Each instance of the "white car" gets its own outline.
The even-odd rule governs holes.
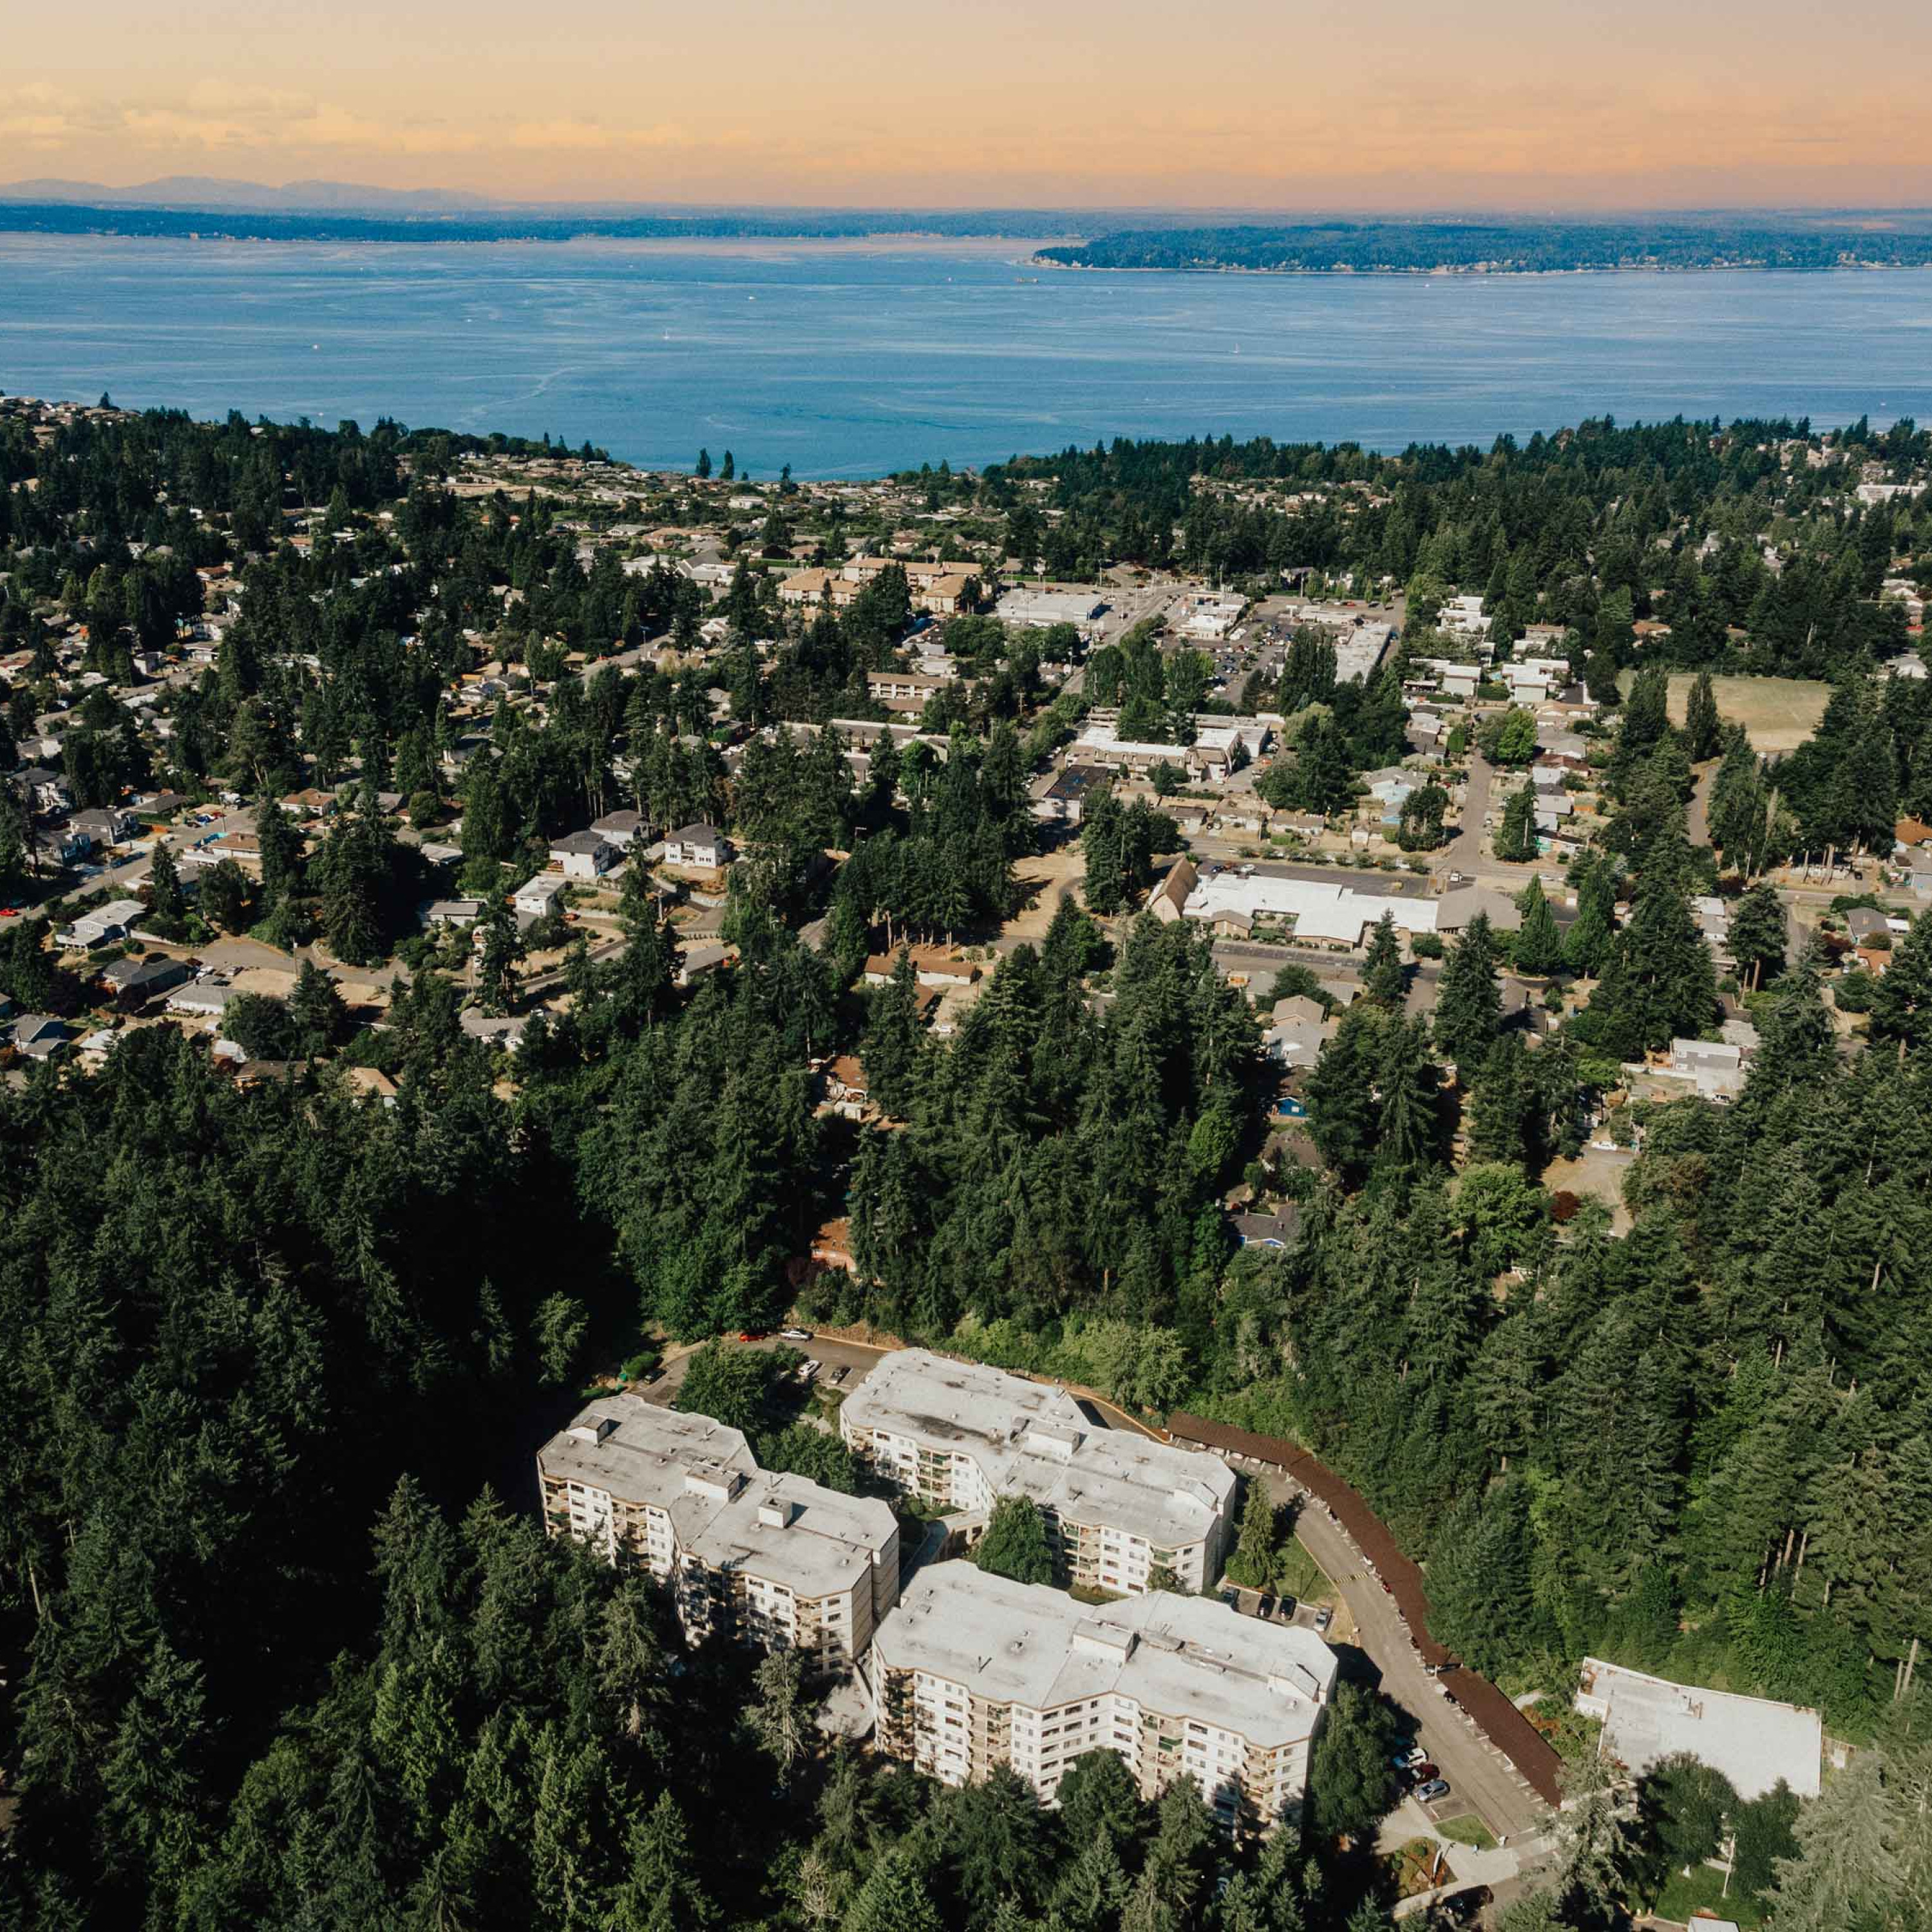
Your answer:
[[[787,1327],[780,1330],[781,1338],[794,1341],[806,1341],[812,1339],[812,1333],[796,1327]]]

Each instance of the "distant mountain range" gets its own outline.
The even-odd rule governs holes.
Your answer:
[[[172,176],[125,188],[59,178],[38,178],[0,184],[0,202],[202,209],[241,209],[282,212],[374,211],[436,213],[484,209],[508,205],[472,193],[441,189],[398,190],[326,181],[298,181],[278,186],[223,178]]]

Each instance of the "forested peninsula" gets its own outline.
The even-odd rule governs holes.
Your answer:
[[[1932,263],[1932,225],[1922,217],[1902,215],[1867,221],[1827,218],[1581,223],[1341,222],[1125,230],[1040,250],[1036,260],[1048,266],[1088,268],[1286,273],[1556,273],[1610,271],[1786,270],[1923,267]]]

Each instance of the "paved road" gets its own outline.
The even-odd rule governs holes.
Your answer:
[[[1356,1624],[1359,1645],[1379,1670],[1381,1690],[1416,1724],[1418,1737],[1451,1787],[1450,1798],[1430,1808],[1438,1817],[1476,1810],[1498,1838],[1514,1840],[1545,1822],[1548,1810],[1441,1692],[1421,1664],[1393,1599],[1378,1580],[1367,1573],[1350,1539],[1318,1502],[1303,1502],[1295,1520],[1295,1534],[1342,1594]],[[1301,1494],[1282,1475],[1267,1477],[1277,1502],[1295,1502]]]
[[[1484,846],[1485,822],[1493,785],[1493,769],[1472,745],[1468,754],[1468,779],[1458,834],[1440,854],[1440,861],[1465,872],[1472,872],[1484,860]]]

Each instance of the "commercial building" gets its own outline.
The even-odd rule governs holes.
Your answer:
[[[1189,1590],[1204,1588],[1216,1580],[1232,1520],[1236,1478],[1218,1456],[1179,1450],[1128,1432],[1096,1428],[1062,1389],[914,1348],[890,1354],[840,1407],[840,1428],[845,1442],[897,1485],[945,1511],[986,1511],[1003,1496],[1028,1496],[1047,1520],[1061,1573],[1069,1582],[1129,1595],[1146,1591],[1161,1570]]]
[[[878,1748],[952,1786],[977,1782],[1005,1763],[1052,1802],[1066,1769],[1084,1753],[1108,1750],[1123,1760],[1147,1799],[1190,1776],[1227,1830],[1264,1831],[1298,1815],[1306,1794],[1311,1745],[1336,1682],[1336,1658],[1313,1631],[1241,1616],[1217,1602],[1165,1592],[1090,1606],[1048,1587],[1022,1585],[955,1561],[924,1569],[876,1633],[863,1670],[875,1714]]]
[[[896,1520],[886,1503],[844,1495],[794,1474],[760,1472],[741,1432],[706,1418],[656,1406],[632,1394],[620,1394],[594,1401],[538,1453],[538,1472],[548,1534],[574,1535],[616,1564],[640,1567],[672,1584],[682,1622],[694,1641],[720,1632],[769,1648],[795,1648],[848,1664],[862,1656],[878,1620],[898,1599],[899,1564]]]
[[[1091,592],[1014,590],[1000,598],[994,612],[1001,623],[1043,629],[1064,622],[1082,628],[1100,618],[1106,606],[1100,598]]]
[[[1408,934],[1436,931],[1439,904],[1436,900],[1357,887],[1351,884],[1256,872],[1251,877],[1226,871],[1199,881],[1186,902],[1186,916],[1205,923],[1220,937],[1245,938],[1271,928],[1279,936],[1349,948],[1361,944],[1364,934],[1388,913],[1398,932]]]
[[[1600,1750],[1638,1778],[1664,1757],[1684,1752],[1726,1775],[1743,1800],[1750,1801],[1770,1791],[1781,1780],[1798,1798],[1816,1798],[1821,1787],[1822,1725],[1818,1712],[1785,1703],[1679,1684],[1592,1658],[1584,1660],[1575,1703],[1578,1711],[1603,1723]]]

